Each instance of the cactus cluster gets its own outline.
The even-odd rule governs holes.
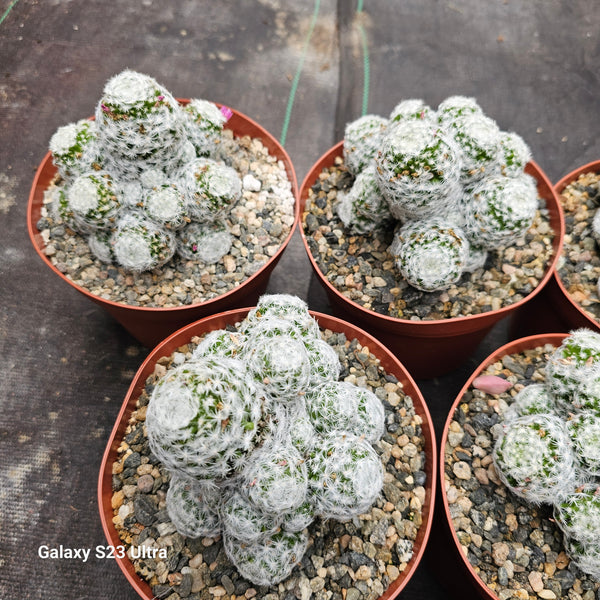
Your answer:
[[[384,434],[384,411],[382,403],[372,391],[339,380],[341,365],[336,352],[321,337],[318,325],[301,299],[286,295],[266,295],[236,328],[213,331],[204,337],[187,361],[170,369],[156,384],[147,409],[146,424],[151,450],[172,474],[166,505],[170,518],[182,535],[193,537],[222,534],[225,551],[242,576],[259,585],[275,584],[286,578],[301,559],[308,542],[307,528],[316,517],[348,520],[370,509],[383,485],[383,465],[372,445]]]
[[[503,483],[517,495],[534,504],[546,503],[554,505],[554,518],[564,535],[566,547],[575,563],[585,572],[600,580],[600,334],[583,329],[572,332],[548,358],[544,383],[528,385],[516,395],[513,403],[505,413],[503,431],[496,441],[492,457],[499,476]]]
[[[92,253],[103,262],[114,262],[126,269],[136,272],[151,270],[165,264],[177,251],[183,258],[197,260],[210,264],[218,261],[231,248],[231,237],[223,224],[223,215],[241,198],[241,179],[234,169],[216,159],[222,129],[231,112],[204,100],[194,99],[184,106],[180,105],[166,89],[149,76],[126,69],[107,82],[95,111],[95,120],[83,120],[60,127],[51,138],[49,146],[53,161],[62,180],[55,212],[71,229],[87,238]]]
[[[410,285],[424,291],[447,289],[466,272],[471,272],[483,266],[488,252],[511,245],[524,235],[533,222],[538,206],[536,181],[523,171],[531,153],[526,144],[517,134],[503,131],[485,114],[473,98],[454,96],[444,100],[435,111],[419,99],[404,100],[395,107],[387,120],[375,115],[366,115],[346,126],[344,144],[344,160],[348,170],[355,178],[349,191],[339,194],[336,210],[343,223],[352,233],[365,234],[391,222],[397,222],[394,240],[389,250],[395,259],[398,270]]]

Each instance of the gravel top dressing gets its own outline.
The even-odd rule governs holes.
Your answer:
[[[444,291],[424,292],[408,285],[395,268],[393,257],[387,250],[393,239],[393,225],[378,229],[367,235],[351,235],[347,233],[335,209],[338,192],[348,190],[354,178],[346,169],[342,158],[338,156],[333,167],[324,169],[309,191],[303,218],[303,227],[311,253],[325,277],[341,294],[365,308],[384,315],[408,320],[435,320],[472,315],[499,309],[517,302],[533,291],[542,279],[553,256],[552,241],[554,235],[549,223],[548,210],[543,206],[538,210],[533,224],[523,240],[515,245],[498,251],[490,252],[484,268],[463,275],[457,283]]]
[[[165,505],[170,475],[150,452],[144,424],[147,406],[154,384],[170,367],[181,363],[190,356],[199,338],[169,356],[159,359],[138,401],[118,450],[118,459],[112,464],[114,524],[139,575],[149,583],[155,597],[175,600],[179,598],[200,599],[266,598],[270,600],[307,600],[311,595],[318,600],[375,600],[400,576],[413,556],[413,545],[422,522],[422,509],[426,496],[425,442],[422,432],[422,419],[415,411],[411,398],[404,394],[401,385],[394,376],[386,373],[370,350],[342,334],[325,330],[322,337],[336,350],[342,365],[341,380],[369,388],[382,400],[385,410],[386,431],[381,440],[373,445],[384,466],[383,490],[369,512],[347,522],[317,519],[309,528],[309,546],[300,563],[286,580],[274,586],[254,586],[240,576],[225,554],[221,537],[191,539],[181,536],[169,519]],[[140,558],[141,547],[156,549]],[[166,549],[166,558],[160,558],[160,548]]]
[[[546,357],[555,350],[554,346],[548,345],[514,354],[507,355],[483,371],[482,375],[495,375],[508,379],[514,386],[508,391],[494,396],[471,387],[465,394],[457,408],[449,428],[444,460],[445,488],[451,519],[463,552],[475,571],[493,593],[501,600],[515,599],[524,600],[544,599],[595,600],[600,592],[600,584],[580,570],[569,558],[565,551],[562,533],[554,522],[550,505],[533,506],[510,492],[500,481],[492,461],[492,450],[496,439],[502,429],[503,415],[518,391],[527,385],[544,381]]]
[[[119,266],[102,263],[90,251],[86,240],[65,226],[61,219],[53,217],[52,205],[57,187],[50,188],[46,195],[43,215],[37,225],[46,243],[45,254],[57,269],[75,283],[91,293],[104,299],[134,306],[159,307],[171,307],[201,303],[234,289],[266,264],[277,252],[288,235],[294,223],[294,196],[283,163],[270,155],[260,140],[248,137],[234,138],[231,130],[224,130],[217,157],[235,169],[242,180],[243,195],[224,221],[233,238],[233,244],[229,253],[213,264],[206,264],[196,260],[187,260],[178,255],[162,267],[142,273],[128,271]]]
[[[591,225],[600,201],[600,174],[591,172],[580,175],[578,179],[566,186],[559,197],[565,214],[565,233],[563,251],[558,263],[557,270],[563,285],[572,298],[592,320],[600,321],[600,301],[597,284],[600,277],[600,254],[592,233]]]

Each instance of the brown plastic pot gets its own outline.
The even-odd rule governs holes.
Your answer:
[[[512,317],[510,327],[511,337],[519,337],[553,331],[558,332],[566,332],[583,327],[600,332],[600,323],[588,315],[584,310],[572,297],[567,290],[555,268],[546,286],[532,301],[528,303]],[[595,161],[586,164],[572,171],[559,180],[553,187],[558,198],[568,185],[577,179],[581,174],[591,172],[600,172],[600,161]]]
[[[507,355],[514,354],[548,344],[558,347],[567,334],[556,333],[530,336],[513,341],[499,348],[484,360],[464,385],[451,407],[444,427],[440,444],[439,470],[440,474],[439,501],[443,505],[436,515],[436,544],[430,548],[429,557],[438,560],[441,567],[439,574],[442,582],[449,592],[456,592],[456,597],[467,598],[477,597],[487,600],[499,600],[497,595],[491,590],[479,576],[464,554],[453,525],[446,490],[445,465],[445,449],[448,439],[450,425],[465,393],[470,389],[475,379],[489,366]]]
[[[48,152],[37,169],[30,193],[27,214],[29,236],[36,251],[45,264],[62,279],[92,301],[102,306],[133,336],[145,346],[152,347],[171,333],[188,323],[203,317],[233,308],[255,304],[259,297],[266,289],[270,275],[290,240],[299,220],[298,188],[295,172],[290,158],[285,150],[273,136],[257,123],[240,112],[230,109],[233,113],[225,127],[231,129],[236,137],[249,136],[260,139],[269,152],[283,162],[295,199],[295,220],[288,235],[274,256],[260,269],[237,287],[212,299],[199,303],[168,308],[131,306],[127,304],[104,299],[77,285],[58,270],[44,253],[46,245],[37,227],[37,223],[41,216],[44,193],[56,175],[57,171]],[[185,104],[190,100],[180,99],[180,103]]]
[[[500,309],[479,314],[441,320],[417,321],[396,318],[376,313],[343,296],[324,276],[311,253],[302,224],[300,229],[305,248],[317,277],[325,289],[335,314],[358,324],[380,340],[397,355],[415,378],[432,378],[450,371],[462,364],[474,351],[493,326],[535,296],[546,284],[550,278],[561,251],[564,234],[564,224],[561,207],[553,188],[545,174],[535,162],[531,161],[525,171],[536,179],[539,196],[545,199],[550,216],[550,224],[555,233],[553,243],[554,257],[538,287],[520,301]],[[303,214],[309,190],[324,169],[332,166],[336,158],[343,156],[343,142],[339,142],[321,157],[313,166],[305,178],[300,189],[300,209]]]
[[[357,339],[362,345],[366,345],[380,361],[381,365],[389,374],[393,374],[403,386],[403,391],[412,398],[415,411],[422,419],[422,430],[425,442],[426,464],[425,470],[427,477],[425,502],[422,508],[422,523],[414,544],[413,555],[406,568],[381,596],[381,600],[390,600],[396,597],[407,584],[421,561],[431,530],[437,475],[437,452],[433,423],[423,396],[409,373],[393,354],[373,337],[355,326],[328,315],[311,312],[321,326],[334,332],[345,333],[348,339]],[[188,343],[193,337],[237,323],[244,319],[250,308],[229,311],[209,317],[188,325],[173,334],[152,350],[136,374],[129,388],[113,429],[102,460],[98,482],[98,499],[102,526],[109,545],[116,546],[123,545],[113,524],[112,493],[112,467],[131,415],[148,376],[154,372],[155,365],[161,357],[168,356],[178,348]],[[128,581],[144,600],[153,600],[150,586],[137,574],[129,557],[115,559]]]
[[[557,272],[558,271],[554,271],[553,276],[548,285],[547,294],[551,304],[558,316],[565,324],[568,329],[574,329],[584,327],[600,332],[600,324],[594,319],[587,315],[580,305],[572,299],[565,287]],[[554,187],[557,195],[560,195],[569,184],[578,179],[581,174],[591,172],[600,172],[600,161],[594,161],[584,165],[566,175],[557,182]]]

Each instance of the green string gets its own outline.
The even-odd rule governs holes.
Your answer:
[[[306,57],[309,43],[316,24],[320,6],[320,0],[315,0],[314,10],[308,33],[307,34],[303,47],[300,61],[295,74],[290,91],[280,139],[280,144],[284,147],[286,139],[292,110],[295,96],[304,62]]]
[[[363,58],[363,86],[362,107],[361,116],[366,116],[368,110],[370,75],[370,70],[368,46],[368,42],[366,32],[361,22],[359,22],[358,26],[361,39]],[[363,0],[358,0],[357,7],[357,13],[363,13]]]
[[[4,13],[0,18],[0,25],[3,23],[14,6],[17,4],[18,0],[13,0]]]

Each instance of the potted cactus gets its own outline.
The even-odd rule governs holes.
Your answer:
[[[262,296],[256,308],[229,312],[191,325],[170,337],[151,354],[133,382],[105,454],[99,484],[102,521],[109,540],[128,551],[120,565],[144,599],[175,592],[213,588],[278,594],[278,585],[301,588],[326,584],[339,591],[353,587],[358,595],[397,595],[419,562],[430,527],[431,475],[435,467],[428,459],[434,439],[427,410],[413,383],[397,361],[365,333],[330,317],[310,314],[302,300],[286,295]],[[178,553],[159,563],[146,561],[138,548],[163,548],[173,544]],[[361,379],[352,364],[358,355],[369,375]],[[140,456],[141,470],[128,471],[133,456]],[[145,473],[153,473],[153,485],[143,481]],[[391,449],[399,439],[406,451]],[[425,484],[425,497],[418,489]]]
[[[556,197],[542,171],[530,159],[529,148],[516,133],[503,131],[485,114],[474,99],[455,96],[447,99],[435,110],[416,99],[399,102],[388,119],[369,114],[347,125],[344,140],[318,161],[304,181],[301,192],[304,239],[309,257],[333,304],[373,330],[396,351],[417,376],[430,377],[451,369],[465,359],[494,323],[538,292],[550,276],[562,240],[560,210]]]
[[[568,335],[534,336],[516,341],[495,352],[472,376],[453,405],[444,430],[442,456],[446,465],[442,493],[446,516],[454,542],[481,596],[488,598],[510,597],[512,590],[521,589],[543,598],[574,597],[593,597],[600,588],[600,552],[598,546],[600,428],[597,384],[600,359],[600,334],[581,328]],[[488,534],[485,542],[479,538],[481,525],[487,521]],[[487,544],[490,549],[490,560],[484,560],[481,552]],[[496,387],[496,380],[504,380],[504,388]],[[470,501],[473,511],[466,509]]]
[[[289,159],[279,144],[261,128],[241,114],[205,100],[177,101],[168,90],[149,76],[126,70],[107,81],[93,118],[61,126],[50,139],[50,151],[39,168],[32,189],[28,214],[30,235],[38,253],[53,270],[87,296],[104,306],[141,341],[151,346],[179,326],[216,309],[231,306],[240,295],[258,297],[292,233],[298,211],[295,201],[295,180]]]

